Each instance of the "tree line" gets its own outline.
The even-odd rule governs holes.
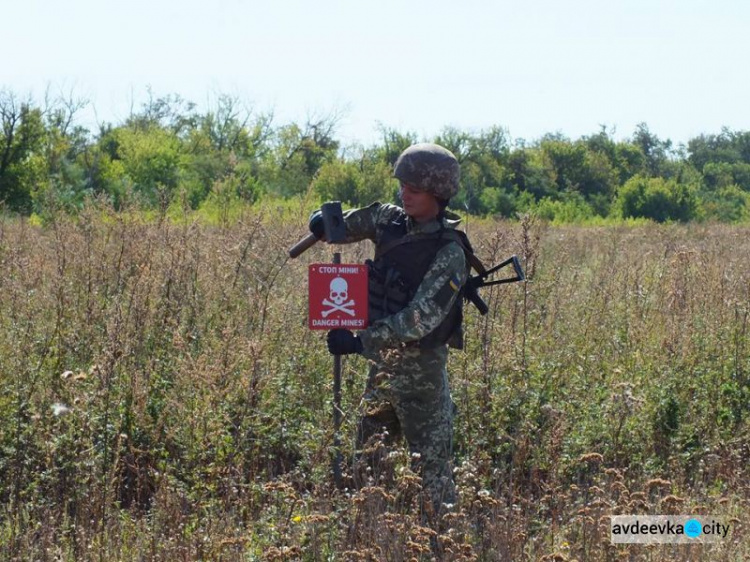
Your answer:
[[[90,196],[107,197],[116,208],[131,204],[164,209],[176,204],[195,209],[220,201],[227,204],[312,195],[320,200],[339,200],[354,206],[394,199],[397,187],[391,169],[401,150],[420,140],[434,141],[456,153],[462,168],[461,190],[450,206],[472,214],[512,217],[529,211],[556,222],[575,222],[611,218],[646,218],[661,222],[703,220],[740,223],[750,218],[750,132],[722,129],[719,133],[700,135],[679,146],[652,133],[646,124],[639,124],[630,138],[619,140],[606,128],[574,140],[560,134],[548,134],[531,142],[511,138],[506,130],[496,125],[477,132],[445,127],[434,139],[419,139],[416,134],[380,126],[380,141],[371,146],[345,145],[335,136],[339,119],[335,114],[277,125],[271,112],[256,112],[231,95],[219,95],[211,108],[202,111],[176,94],[159,97],[150,92],[147,100],[120,123],[100,123],[94,132],[76,123],[87,102],[72,96],[47,97],[41,102],[0,89],[0,204],[11,212],[28,215],[53,207],[75,212]]]

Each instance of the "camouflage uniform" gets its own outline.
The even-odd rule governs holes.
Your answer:
[[[363,344],[363,355],[373,361],[362,403],[363,410],[358,426],[357,449],[361,450],[370,439],[385,428],[387,434],[386,443],[391,443],[401,432],[406,438],[415,471],[421,472],[424,489],[430,494],[434,509],[439,510],[442,503],[454,504],[456,499],[450,464],[452,453],[452,427],[455,407],[451,399],[446,368],[449,347],[444,343],[426,348],[420,347],[419,342],[443,322],[460,296],[460,290],[469,275],[465,253],[457,241],[448,241],[437,251],[414,295],[403,310],[372,322],[368,328],[358,334]],[[346,243],[369,239],[375,242],[377,250],[382,241],[385,228],[397,217],[405,218],[404,210],[394,205],[375,203],[368,207],[347,212],[345,218],[347,233]],[[406,219],[406,235],[436,233],[442,228],[438,220],[421,223]],[[457,221],[442,219],[444,229],[454,228]]]

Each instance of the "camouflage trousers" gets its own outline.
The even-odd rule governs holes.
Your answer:
[[[435,513],[442,512],[442,504],[455,504],[456,496],[451,467],[453,422],[455,407],[450,395],[446,367],[448,349],[444,346],[430,350],[421,350],[415,347],[407,347],[397,351],[388,351],[383,360],[373,365],[370,370],[357,429],[357,449],[360,455],[360,460],[370,464],[372,470],[377,470],[376,464],[383,458],[382,447],[379,453],[373,442],[380,437],[387,446],[393,444],[402,435],[406,440],[411,458],[412,470],[421,475],[423,489],[429,496]]]

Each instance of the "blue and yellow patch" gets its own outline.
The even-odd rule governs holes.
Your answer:
[[[454,274],[434,297],[434,301],[441,307],[447,307],[460,289],[460,280],[458,276]]]

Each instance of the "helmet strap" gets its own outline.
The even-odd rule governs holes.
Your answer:
[[[444,220],[447,207],[449,203],[449,200],[445,199],[436,198],[439,206],[439,211],[437,217],[438,222],[442,224]]]

